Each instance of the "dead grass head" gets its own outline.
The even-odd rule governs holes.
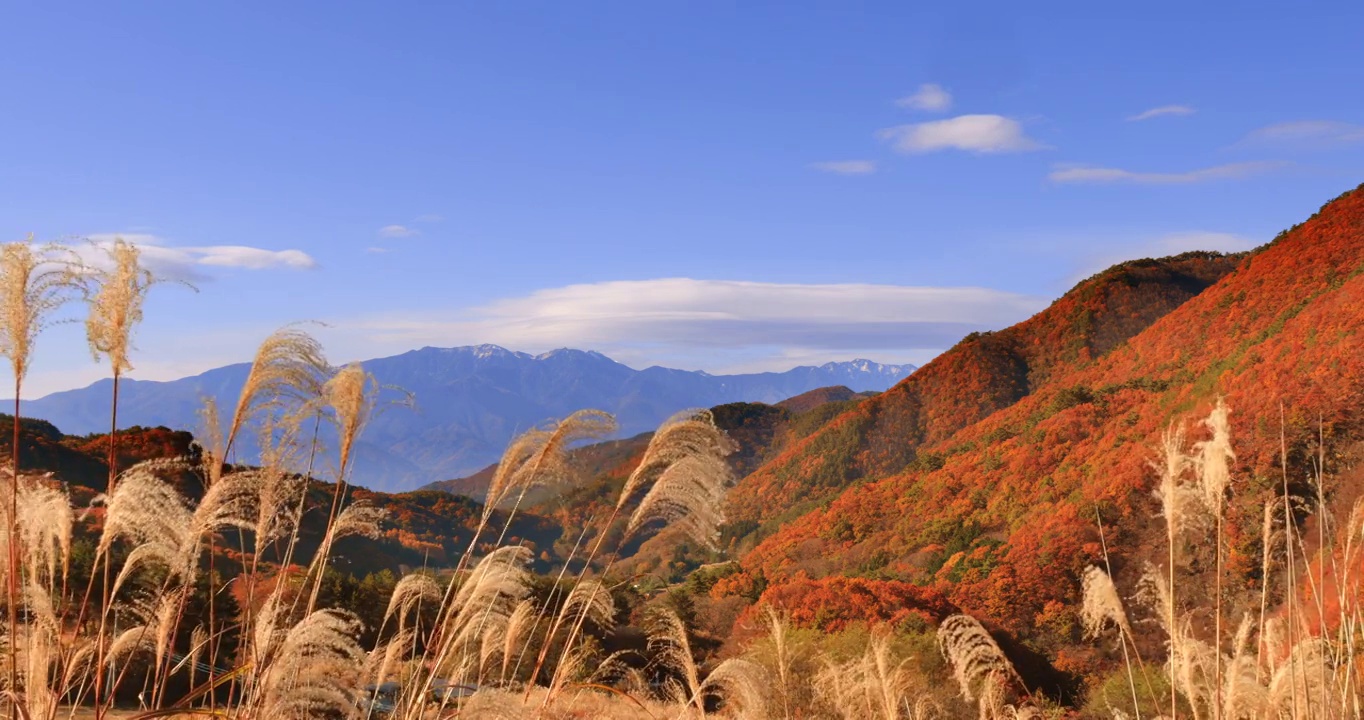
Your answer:
[[[156,282],[155,276],[141,264],[139,248],[121,238],[116,238],[112,244],[100,248],[108,255],[108,266],[95,267],[90,273],[89,279],[93,280],[94,290],[89,296],[89,312],[86,322],[87,340],[96,360],[107,357],[114,375],[118,376],[133,368],[128,358],[133,330],[143,317],[143,304],[149,290]]]

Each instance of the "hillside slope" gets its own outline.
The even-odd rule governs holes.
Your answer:
[[[1102,557],[1096,519],[1103,518],[1117,576],[1130,584],[1142,561],[1165,550],[1151,466],[1162,431],[1174,420],[1190,426],[1190,443],[1206,436],[1196,424],[1220,395],[1232,409],[1233,442],[1238,455],[1226,528],[1228,591],[1258,608],[1258,539],[1262,503],[1289,479],[1293,493],[1308,492],[1301,483],[1320,436],[1328,475],[1339,472],[1351,460],[1346,451],[1361,437],[1361,403],[1364,399],[1364,186],[1331,202],[1312,218],[1251,255],[1237,269],[1095,362],[1053,367],[1022,400],[956,432],[926,435],[922,453],[933,453],[936,463],[851,488],[829,503],[780,528],[743,559],[744,572],[716,585],[716,594],[751,592],[754,585],[780,585],[789,579],[847,574],[901,579],[940,589],[957,605],[1049,649],[1074,640],[1080,570]],[[1288,448],[1288,479],[1280,477],[1280,432]]]
[[[855,392],[845,386],[833,386],[810,391],[774,404],[741,402],[724,404],[711,408],[716,424],[736,441],[738,448],[729,460],[737,478],[748,474],[791,442],[812,432],[821,424],[861,400],[878,394],[870,391]],[[571,451],[573,461],[585,478],[597,478],[627,471],[622,469],[638,460],[652,437],[652,432],[643,432],[628,438],[591,444]],[[496,468],[496,462],[468,476],[433,482],[423,486],[422,490],[437,490],[465,496],[481,502],[485,496]]]
[[[441,492],[380,493],[353,487],[348,495],[386,510],[388,514],[378,539],[346,538],[337,544],[346,559],[343,569],[358,575],[386,569],[396,571],[418,567],[447,568],[467,549],[483,509],[479,502]],[[89,506],[94,497],[105,490],[108,480],[108,435],[68,435],[44,420],[24,419],[20,427],[21,470],[30,474],[52,473],[52,481],[65,485],[78,509]],[[118,433],[119,468],[126,469],[141,461],[182,457],[197,463],[200,456],[190,432],[137,427]],[[309,512],[305,512],[297,561],[306,564],[319,544],[336,486],[315,481],[310,488]],[[507,535],[514,542],[522,542],[539,554],[559,540],[560,530],[548,519],[523,511],[515,517]],[[189,501],[197,502],[203,492],[202,478],[196,473],[183,473],[178,479],[179,488]],[[0,459],[8,467],[12,437],[12,416],[0,414]],[[231,549],[237,533],[224,533],[221,547],[229,558],[241,551]],[[506,513],[494,512],[490,523],[499,528],[506,523]],[[94,507],[89,521],[97,523],[104,513],[101,507]],[[545,569],[554,559],[548,555],[539,559],[538,567]],[[275,554],[262,558],[267,562],[279,560]]]
[[[1178,257],[1122,263],[1082,282],[1039,314],[1004,331],[972,334],[886,392],[859,404],[745,479],[731,492],[729,513],[737,535],[769,533],[780,524],[829,499],[854,482],[902,471],[917,461],[930,466],[940,459],[920,456],[919,448],[940,443],[960,430],[1018,402],[1055,377],[1092,364],[1235,269],[1242,256],[1213,253],[1189,253]]]

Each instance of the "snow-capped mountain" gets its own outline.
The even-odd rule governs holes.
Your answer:
[[[400,387],[413,395],[416,407],[384,409],[364,430],[353,482],[376,489],[401,490],[471,472],[495,461],[511,437],[537,424],[588,407],[616,414],[623,437],[650,429],[679,410],[745,400],[772,403],[821,387],[844,385],[855,391],[885,390],[916,369],[910,365],[884,365],[862,359],[768,373],[721,375],[656,367],[636,371],[597,352],[563,349],[533,355],[490,345],[449,348],[426,348],[363,363],[383,384]],[[200,426],[197,413],[206,394],[220,398],[219,407],[231,410],[248,370],[247,364],[236,364],[169,382],[125,380],[120,389],[119,425],[163,426],[194,430]],[[46,419],[67,433],[80,434],[106,430],[111,390],[107,379],[82,389],[57,393],[23,403],[25,415]]]

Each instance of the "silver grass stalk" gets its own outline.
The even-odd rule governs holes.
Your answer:
[[[72,290],[80,285],[79,264],[70,252],[52,245],[34,246],[31,234],[27,241],[7,243],[0,247],[0,355],[9,361],[13,376],[14,405],[10,460],[11,475],[16,478],[20,475],[20,445],[22,385],[28,371],[34,344],[39,333],[50,324],[52,315],[72,297]],[[13,640],[19,629],[20,582],[17,573],[11,572],[7,579],[8,634]],[[17,524],[10,522],[8,566],[13,569],[19,566]],[[9,685],[13,690],[18,684],[17,643],[12,641],[9,647]],[[9,518],[17,518],[17,483],[12,483],[8,498]],[[18,717],[16,705],[11,711],[11,718]]]
[[[673,464],[685,458],[697,456],[708,457],[725,457],[734,451],[733,442],[715,426],[713,416],[708,410],[688,410],[678,413],[664,422],[654,434],[639,464],[627,479],[617,503],[618,510],[633,499],[638,492]]]
[[[450,608],[438,629],[439,643],[432,666],[435,672],[455,670],[462,673],[478,666],[473,656],[478,654],[485,640],[483,634],[486,618],[493,614],[502,619],[508,617],[529,593],[530,575],[526,568],[531,556],[530,551],[523,546],[506,546],[496,549],[486,556],[467,574],[452,597]],[[434,674],[423,683],[422,694],[429,690]],[[505,622],[499,621],[495,625],[505,626]],[[456,679],[462,675],[447,675]]]
[[[702,711],[700,694],[701,686],[699,671],[688,639],[685,625],[675,612],[667,608],[659,608],[654,614],[648,641],[649,647],[654,653],[659,663],[676,671],[682,678],[683,685],[680,689],[679,698]]]
[[[508,447],[498,465],[490,484],[483,513],[485,523],[495,508],[500,507],[513,497],[519,502],[530,488],[561,483],[571,478],[572,473],[567,463],[567,450],[584,441],[604,439],[616,430],[616,421],[610,414],[596,410],[583,410],[574,413],[549,429],[533,429],[515,439]]]
[[[726,710],[745,720],[766,720],[770,717],[768,698],[771,680],[765,668],[751,660],[741,657],[727,659],[719,664],[708,676],[702,685],[702,692],[715,694],[723,698]]]
[[[1307,637],[1296,643],[1273,674],[1268,688],[1268,703],[1274,712],[1295,718],[1304,717],[1331,717],[1330,709],[1324,706],[1322,699],[1333,694],[1333,678],[1325,672],[1331,653],[1330,645],[1324,639]]]
[[[310,412],[317,398],[321,396],[329,367],[321,346],[315,339],[295,326],[287,326],[271,334],[258,347],[246,380],[239,395],[226,436],[225,451],[229,451],[250,416],[264,406],[281,406],[292,403],[304,413]]]
[[[181,471],[187,466],[181,461],[148,461],[135,465],[124,472],[113,493],[103,498],[106,509],[106,519],[97,550],[106,557],[114,541],[124,538],[135,547],[120,575],[127,576],[137,564],[154,559],[161,560],[174,574],[188,577],[193,571],[188,548],[193,544],[194,514],[175,488],[161,478],[161,473]]]
[[[1215,654],[1215,686],[1220,694],[1222,685],[1221,676],[1222,671],[1220,646],[1222,638],[1222,532],[1223,512],[1226,493],[1230,485],[1230,462],[1235,457],[1230,442],[1229,409],[1223,399],[1219,398],[1214,408],[1202,423],[1213,432],[1212,438],[1196,444],[1194,461],[1205,504],[1216,522],[1215,541],[1215,614],[1214,647],[1219,649]],[[1221,704],[1220,699],[1215,706],[1214,717],[1220,717]]]
[[[1152,465],[1160,474],[1155,496],[1161,502],[1161,513],[1166,521],[1168,537],[1173,545],[1181,537],[1192,531],[1207,528],[1209,518],[1206,512],[1206,492],[1201,485],[1186,482],[1186,474],[1194,465],[1194,461],[1184,452],[1185,432],[1182,425],[1172,423],[1161,436],[1161,461]]]
[[[855,660],[844,663],[833,662],[826,659],[822,668],[816,674],[813,684],[817,696],[821,698],[827,706],[833,709],[841,720],[862,720],[873,717],[874,709],[872,705],[863,694],[861,679],[858,673],[861,665]],[[789,710],[783,712],[782,718],[790,717]]]
[[[1221,717],[1235,720],[1259,718],[1266,714],[1267,690],[1260,684],[1256,657],[1249,649],[1250,636],[1256,626],[1248,612],[1243,617],[1233,641],[1233,654],[1227,663],[1223,681]]]
[[[1196,719],[1202,718],[1204,707],[1214,709],[1218,707],[1216,668],[1217,649],[1209,644],[1197,639],[1194,635],[1189,618],[1185,617],[1178,620],[1173,634],[1170,639],[1172,651],[1169,661],[1177,683],[1175,687],[1183,693]]]
[[[173,675],[181,669],[187,669],[190,687],[195,687],[197,667],[209,643],[209,635],[201,624],[191,629],[190,646],[183,659],[168,673]]]
[[[55,714],[60,693],[54,691],[54,672],[58,667],[62,642],[61,623],[52,604],[52,596],[49,590],[40,586],[31,578],[25,583],[24,602],[28,621],[23,627],[24,661],[20,670],[23,690],[22,700],[30,717],[50,717]]]
[[[260,709],[256,717],[286,720],[302,720],[338,714],[345,717],[353,707],[364,654],[354,639],[360,623],[353,615],[339,610],[325,609],[310,614],[287,632],[274,662],[265,671],[253,703]]]
[[[322,571],[326,566],[332,546],[333,530],[343,522],[342,500],[345,495],[347,471],[350,465],[355,442],[362,428],[372,414],[379,391],[377,380],[358,363],[351,363],[340,370],[322,386],[322,397],[326,406],[330,407],[339,434],[339,447],[334,492],[327,522],[329,532],[312,564],[318,570],[305,614],[312,614],[322,582]]]
[[[614,601],[607,587],[599,580],[585,580],[574,586],[567,596],[560,610],[560,614],[566,618],[578,614],[584,614],[588,620],[600,626],[608,626],[612,621],[616,613]]]
[[[139,625],[126,629],[116,637],[109,645],[104,662],[105,668],[124,659],[136,652],[144,651],[149,652],[154,652],[155,646],[153,635],[146,626]]]
[[[889,634],[877,632],[871,639],[860,660],[857,673],[860,677],[861,692],[866,697],[866,703],[874,709],[877,717],[894,720],[900,717],[901,709],[906,706],[910,687],[910,679],[904,668],[906,660],[895,661],[891,650]]]
[[[1081,620],[1086,635],[1092,638],[1097,637],[1110,622],[1129,638],[1133,637],[1130,623],[1123,603],[1112,580],[1106,572],[1096,566],[1091,565],[1086,568],[1082,576],[1082,595]]]
[[[495,510],[515,498],[495,545],[501,546],[512,525],[513,518],[530,489],[540,486],[570,484],[577,478],[568,461],[567,452],[574,445],[585,441],[607,437],[616,430],[615,418],[609,414],[596,410],[581,410],[556,423],[550,428],[535,428],[515,438],[508,446],[498,464],[489,487],[480,521],[471,538],[468,548],[456,565],[456,572],[460,571],[472,557],[485,528]],[[439,624],[445,625],[445,614],[452,612],[457,605],[449,602],[448,589]],[[537,614],[536,625],[540,618]]]
[[[1201,491],[1184,483],[1182,478],[1193,463],[1184,451],[1185,430],[1182,424],[1172,422],[1163,433],[1161,441],[1162,463],[1152,463],[1160,474],[1159,485],[1154,494],[1160,502],[1167,533],[1167,566],[1168,582],[1165,586],[1164,600],[1167,611],[1163,621],[1171,638],[1169,662],[1171,694],[1171,718],[1177,717],[1176,698],[1177,679],[1175,673],[1177,664],[1173,660],[1175,645],[1174,636],[1176,624],[1173,591],[1177,549],[1180,538],[1186,528],[1203,523],[1203,495]]]
[[[612,653],[604,659],[597,662],[598,668],[587,675],[587,683],[609,685],[620,680],[631,681],[631,669],[624,659],[638,654],[632,650],[624,650]]]
[[[69,496],[65,491],[48,485],[49,476],[20,476],[16,489],[18,514],[14,520],[10,518],[8,507],[0,507],[0,516],[7,525],[16,528],[19,545],[15,553],[19,560],[17,572],[35,582],[45,583],[51,590],[64,574],[70,555],[74,516]],[[6,576],[11,570],[7,562],[10,539],[7,534],[0,533],[0,547],[6,552],[0,553],[0,568]],[[15,484],[8,468],[0,468],[0,485],[6,495]]]
[[[513,439],[505,449],[497,465],[487,491],[482,512],[482,521],[486,523],[496,508],[507,501],[517,489],[520,482],[527,482],[529,473],[525,472],[527,465],[545,446],[551,433],[541,428],[534,428]]]
[[[327,404],[332,410],[339,437],[337,478],[339,487],[345,481],[346,469],[352,459],[354,444],[365,424],[370,418],[374,410],[379,389],[377,381],[357,362],[344,367],[322,386],[322,392]]]
[[[372,652],[368,653],[360,674],[362,678],[375,684],[381,684],[396,676],[405,660],[413,653],[417,637],[415,631],[408,629],[396,632],[389,640],[383,642]]]
[[[373,539],[380,535],[380,524],[386,515],[385,511],[363,502],[356,502],[343,510],[330,522],[320,547],[310,565],[309,574],[314,580],[305,613],[311,615],[316,606],[327,561],[336,542],[341,539],[353,536],[365,537]]]
[[[456,611],[452,621],[463,633],[477,618],[479,613],[490,607],[515,605],[529,593],[530,575],[526,567],[530,560],[531,552],[523,546],[505,546],[496,549],[481,559],[455,593],[454,604]]]
[[[723,458],[735,450],[734,442],[715,425],[713,415],[707,410],[688,410],[677,414],[662,424],[652,437],[639,464],[627,479],[616,504],[586,558],[583,568],[590,568],[619,513],[646,487],[654,483],[673,466],[689,458]],[[650,509],[632,520],[631,526],[636,531],[651,518],[678,517],[686,520],[689,531],[703,544],[714,543],[713,525],[723,520],[722,508],[706,509],[693,505],[700,498],[717,496],[707,488],[712,485],[725,486],[730,471],[726,467],[721,475],[715,465],[704,461],[695,464],[687,463],[652,500],[647,497],[655,490],[650,489],[641,505],[648,504]],[[572,646],[586,619],[581,613],[570,628],[560,662]],[[549,645],[542,646],[531,676],[537,677],[547,657]],[[556,688],[551,688],[541,704],[546,707],[554,700]],[[607,575],[614,561],[614,556],[600,574]],[[557,622],[549,631],[552,636],[558,629]],[[697,483],[702,483],[702,491],[696,492]],[[524,698],[529,699],[529,687]],[[717,497],[723,499],[722,489]]]
[[[223,529],[232,528],[255,531],[257,527],[257,507],[262,476],[257,470],[231,473],[222,477],[217,483],[208,488],[192,514],[191,536],[196,543]]]
[[[777,690],[782,703],[783,717],[791,715],[790,701],[792,693],[793,669],[797,660],[795,649],[791,641],[789,620],[769,604],[765,609],[768,632],[768,638],[772,648],[773,656],[772,660],[776,670]]]
[[[1273,548],[1277,546],[1280,533],[1275,530],[1275,515],[1276,501],[1271,497],[1264,505],[1261,539],[1262,543],[1261,571],[1262,575],[1261,588],[1260,618],[1259,622],[1260,640],[1257,644],[1257,682],[1260,670],[1265,664],[1264,654],[1266,647],[1264,640],[1268,628],[1266,617],[1268,602],[1269,581],[1273,556]]]
[[[977,690],[990,675],[997,673],[1006,681],[1016,682],[1021,687],[1023,682],[993,638],[977,620],[969,615],[957,614],[946,618],[938,629],[937,638],[940,651],[950,664],[962,695],[969,701],[974,699]]]
[[[532,599],[526,599],[519,602],[508,618],[503,635],[502,662],[499,678],[500,682],[506,682],[508,669],[514,653],[528,641],[528,635],[536,622],[538,609],[537,605]]]
[[[397,617],[399,631],[406,628],[406,619],[408,614],[422,603],[439,603],[442,596],[442,589],[432,576],[424,573],[412,573],[402,577],[395,585],[382,619],[385,626],[392,618]]]
[[[723,457],[702,455],[684,457],[671,464],[661,473],[630,518],[624,535],[628,539],[651,521],[662,521],[680,530],[688,537],[707,549],[716,550],[720,526],[724,521],[723,506],[726,488],[732,481],[732,472]]]
[[[249,649],[252,666],[258,668],[267,667],[273,660],[287,632],[287,617],[293,606],[285,601],[282,592],[284,584],[281,580],[266,598],[261,608],[254,616]]]
[[[266,414],[259,430],[259,445],[261,449],[261,467],[257,470],[238,471],[253,474],[257,495],[255,502],[256,514],[252,529],[254,536],[254,547],[249,567],[248,606],[253,606],[259,561],[271,545],[285,537],[289,538],[288,548],[280,564],[282,568],[289,565],[303,505],[306,500],[307,479],[290,471],[297,459],[299,423],[292,421],[281,422],[275,414]],[[250,634],[251,617],[247,615],[241,638],[245,643]]]
[[[1236,458],[1231,446],[1229,417],[1230,411],[1223,398],[1219,398],[1214,408],[1202,423],[1212,431],[1212,437],[1208,440],[1197,443],[1193,446],[1194,456],[1192,462],[1198,471],[1199,487],[1208,510],[1215,515],[1220,515],[1224,504],[1226,491],[1230,486],[1230,462]]]

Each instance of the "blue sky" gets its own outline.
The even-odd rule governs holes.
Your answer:
[[[0,82],[0,239],[126,236],[144,245],[161,273],[194,280],[198,294],[170,284],[155,290],[137,338],[133,377],[166,379],[249,358],[256,341],[287,321],[326,320],[323,336],[337,361],[391,354],[419,346],[493,342],[529,352],[567,346],[597,349],[636,367],[658,364],[718,371],[773,369],[856,356],[921,363],[946,347],[960,327],[1002,327],[1040,308],[1082,277],[1114,261],[1197,248],[1240,249],[1258,245],[1364,179],[1364,64],[1358,57],[1359,4],[1277,6],[1234,3],[960,4],[637,2],[303,4],[142,2],[14,5],[5,10]],[[86,384],[102,375],[73,325],[56,327],[40,340],[30,394]]]

